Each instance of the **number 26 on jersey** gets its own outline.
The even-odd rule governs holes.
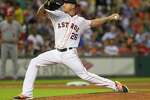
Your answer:
[[[78,38],[78,34],[72,33],[70,39],[75,40],[79,39]]]

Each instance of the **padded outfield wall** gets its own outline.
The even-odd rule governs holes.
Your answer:
[[[93,65],[92,67],[88,68],[88,72],[89,71],[96,74],[104,76],[106,75],[109,76],[150,76],[150,61],[149,59],[150,57],[97,57],[93,58],[89,57],[91,58],[83,58],[91,64]],[[38,77],[57,77],[55,76],[62,77],[75,76],[75,75],[69,68],[62,64],[53,64],[55,65],[50,65],[46,67],[41,67],[39,68]],[[30,58],[20,58],[18,62],[19,62],[19,64],[18,73],[17,73],[19,77],[24,77],[25,73],[27,69],[27,67],[30,61]],[[7,76],[11,76],[12,75],[12,71],[13,67],[12,68],[12,63],[9,59],[7,62],[6,74]]]

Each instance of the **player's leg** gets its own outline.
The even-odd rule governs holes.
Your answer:
[[[9,45],[11,46],[11,50],[9,50],[10,55],[12,60],[13,66],[13,78],[16,79],[17,79],[18,75],[17,77],[18,67],[18,63],[17,58],[18,60],[17,49],[17,45]]]
[[[22,96],[23,95],[31,97],[32,96],[32,92],[34,84],[35,79],[37,75],[38,69],[38,67],[42,67],[46,66],[50,64],[58,63],[60,62],[60,58],[59,53],[57,50],[50,50],[52,51],[48,51],[44,53],[43,53],[36,57],[31,60],[28,67],[25,77],[23,84]]]
[[[71,50],[70,52],[67,53],[65,57],[64,55],[63,62],[63,63],[73,70],[73,72],[79,76],[81,78],[85,80],[100,86],[104,86],[109,88],[113,88],[111,89],[116,90],[116,86],[115,82],[114,82],[110,80],[99,76],[92,73],[88,72],[87,71],[80,60],[78,56],[74,53],[73,54]]]
[[[0,68],[1,66],[0,71],[1,71],[0,73],[0,77],[2,80],[5,76],[6,68],[6,63],[8,55],[8,50],[7,45],[3,44],[1,46],[1,64]]]

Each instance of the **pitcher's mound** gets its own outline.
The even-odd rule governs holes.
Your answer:
[[[150,93],[97,93],[95,94],[83,94],[79,95],[63,96],[57,96],[47,97],[33,99],[36,100],[150,100]]]

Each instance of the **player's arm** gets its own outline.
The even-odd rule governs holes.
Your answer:
[[[97,27],[104,23],[108,21],[115,20],[119,20],[120,17],[119,14],[115,13],[116,14],[113,14],[107,17],[98,18],[91,20],[91,27]]]

